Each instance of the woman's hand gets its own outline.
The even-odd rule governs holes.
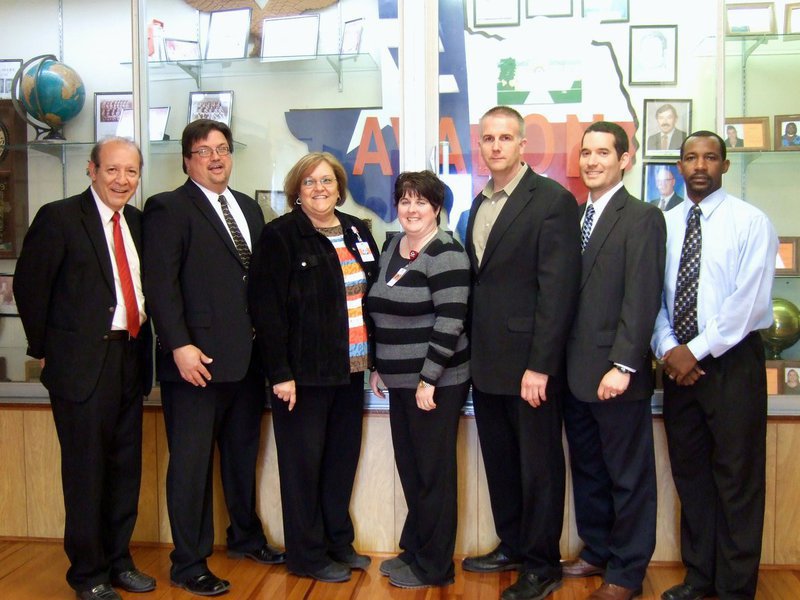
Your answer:
[[[281,400],[288,403],[288,410],[291,411],[295,405],[296,399],[296,387],[294,379],[273,385],[273,393]]]
[[[427,411],[435,409],[436,405],[433,399],[434,398],[435,386],[429,385],[418,387],[416,391],[416,398],[417,406],[421,409]]]
[[[377,371],[372,371],[369,377],[369,381],[370,387],[375,395],[383,399],[385,398],[386,387],[379,374]]]

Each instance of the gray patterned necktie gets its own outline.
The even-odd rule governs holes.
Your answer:
[[[697,204],[691,208],[687,223],[678,272],[673,315],[674,331],[680,344],[685,344],[698,335],[697,312],[697,295],[702,242],[700,221],[701,209]]]
[[[581,231],[581,248],[583,254],[588,244],[591,233],[594,214],[595,210],[592,203],[588,203],[585,214],[583,225]]]
[[[230,211],[226,198],[221,194],[217,199],[220,202],[225,222],[231,234],[233,241],[244,267],[248,268],[251,255],[251,252],[239,228]]]

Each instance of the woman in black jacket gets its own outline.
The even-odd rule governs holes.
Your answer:
[[[284,188],[293,210],[266,225],[250,262],[250,308],[272,392],[272,412],[280,478],[287,564],[293,574],[328,582],[347,581],[352,568],[367,569],[371,559],[353,550],[354,528],[348,511],[361,443],[365,370],[370,366],[371,326],[362,306],[377,271],[378,248],[364,221],[335,209],[345,201],[347,178],[341,163],[329,153],[312,153],[302,157],[288,173]]]

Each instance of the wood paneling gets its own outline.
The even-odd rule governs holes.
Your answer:
[[[658,504],[657,513],[656,546],[652,559],[656,561],[680,561],[680,540],[679,536],[680,506],[675,487],[672,478],[663,419],[655,419],[653,423],[654,429],[654,439],[657,481]]]
[[[25,478],[28,537],[58,538],[63,536],[65,514],[61,481],[60,448],[51,411],[48,406],[48,410],[34,409],[24,411],[25,446]]]
[[[28,536],[26,514],[25,463],[24,416],[22,410],[0,410],[0,469],[0,536]]]
[[[800,456],[800,423],[780,423],[776,425],[777,435],[775,499],[775,548],[774,561],[778,564],[800,564],[800,468],[797,463]]]
[[[142,456],[142,481],[138,507],[138,516],[132,539],[136,541],[148,541],[157,540],[159,535],[159,510],[158,487],[157,452],[157,421],[162,420],[160,412],[152,410],[146,410],[143,417]]]

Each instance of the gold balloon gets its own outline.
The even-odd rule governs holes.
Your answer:
[[[780,353],[795,344],[800,338],[800,309],[794,304],[788,300],[780,298],[773,298],[773,309],[774,323],[768,328],[759,330],[768,354],[767,359],[772,360],[781,360]]]

